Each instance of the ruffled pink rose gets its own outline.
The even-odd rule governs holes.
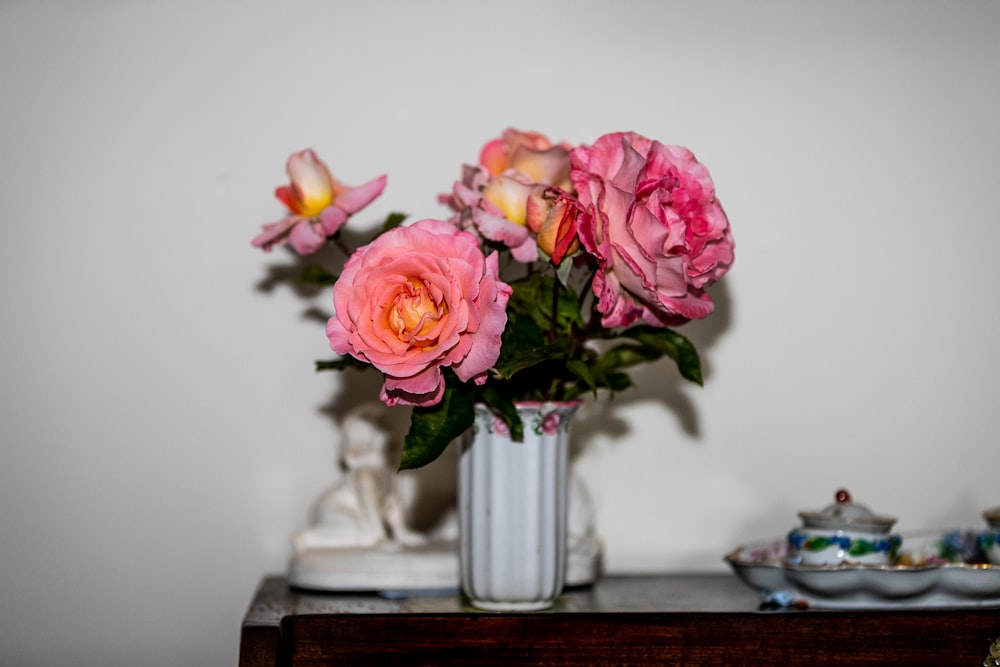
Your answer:
[[[727,272],[734,260],[734,244],[727,217],[715,196],[714,185],[707,170],[686,147],[667,146],[634,133],[615,133],[602,136],[591,147],[583,146],[572,150],[572,179],[585,210],[578,223],[581,243],[598,261],[600,268],[592,281],[604,327],[628,326],[638,321],[657,326],[668,326],[706,317],[715,307],[705,289]]]
[[[349,259],[334,287],[335,316],[328,321],[327,332],[332,349],[339,354],[349,354],[378,368],[385,376],[381,399],[388,405],[432,406],[441,400],[445,387],[441,368],[450,367],[462,381],[472,380],[481,385],[500,354],[501,335],[507,323],[506,306],[513,290],[499,279],[497,252],[484,257],[474,236],[444,221],[424,220],[390,230],[358,250]]]
[[[291,183],[277,187],[274,195],[290,210],[290,215],[278,222],[264,225],[263,232],[251,241],[254,246],[269,251],[276,245],[288,242],[299,254],[310,254],[315,252],[346,223],[349,217],[369,204],[381,194],[386,184],[386,175],[381,176],[361,186],[351,187],[338,182],[332,177],[328,168],[310,148],[291,155],[285,167]]]

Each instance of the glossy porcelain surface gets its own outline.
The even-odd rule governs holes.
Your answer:
[[[787,556],[791,563],[810,565],[836,565],[846,563],[881,565],[893,560],[901,544],[899,536],[890,534],[895,518],[877,515],[865,506],[853,502],[847,490],[838,490],[835,495],[835,502],[820,511],[802,511],[799,515],[803,524],[789,532],[787,539],[789,551]]]
[[[462,590],[473,606],[489,611],[532,611],[550,607],[563,588],[566,568],[567,500],[567,461],[571,420],[577,405],[555,404],[519,405],[525,433],[523,442],[512,442],[505,425],[482,406],[477,406],[475,427],[463,441],[459,469],[460,571]]]

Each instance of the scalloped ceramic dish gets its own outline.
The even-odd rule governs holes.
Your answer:
[[[930,607],[977,607],[1000,606],[1000,565],[986,564],[975,548],[977,534],[971,531],[953,530],[904,536],[897,561],[889,565],[844,564],[830,565],[807,565],[788,562],[788,540],[776,540],[739,547],[724,557],[739,578],[758,592],[765,603],[823,608]]]

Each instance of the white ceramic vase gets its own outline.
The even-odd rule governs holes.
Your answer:
[[[532,611],[551,607],[563,588],[566,570],[567,464],[571,422],[578,403],[527,403],[517,405],[524,425],[524,442],[511,441],[507,427],[484,406],[477,405],[475,426],[463,437],[458,479],[459,504],[461,585],[472,606],[491,611]]]

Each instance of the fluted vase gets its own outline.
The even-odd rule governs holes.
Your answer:
[[[460,575],[463,592],[472,606],[491,611],[533,611],[551,607],[563,588],[566,570],[567,500],[567,469],[571,425],[578,403],[522,403],[517,406],[524,426],[524,441],[512,441],[507,425],[482,405],[477,405],[474,427],[463,437],[459,469]]]

